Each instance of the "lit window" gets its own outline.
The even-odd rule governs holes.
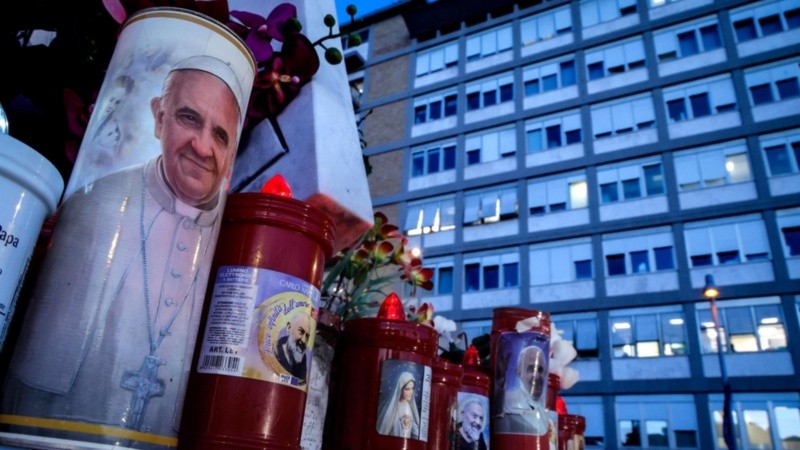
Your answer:
[[[782,449],[790,449],[800,435],[800,408],[783,406],[775,406],[774,412],[778,433]]]
[[[638,447],[642,446],[640,432],[640,421],[636,420],[623,420],[619,422],[620,426],[620,433],[621,445],[625,447]]]
[[[647,443],[649,447],[669,447],[668,438],[668,429],[666,421],[656,420],[647,420],[645,423],[645,428],[647,436]]]
[[[772,442],[768,414],[766,410],[749,410],[745,409],[743,413],[749,447],[756,449],[772,449]]]
[[[786,335],[781,309],[778,303],[765,303],[748,306],[729,306],[728,301],[717,302],[721,336],[724,350],[739,353],[747,353],[763,351],[785,350],[787,346]],[[700,309],[698,313],[698,322],[700,326],[701,347],[704,353],[717,353],[716,339],[717,335],[713,325],[712,317],[708,309]],[[731,341],[728,349],[728,337]]]
[[[570,204],[572,209],[584,208],[588,206],[588,197],[587,184],[584,180],[579,182],[574,182],[569,184],[570,200]]]
[[[686,339],[684,315],[675,307],[671,307],[675,312],[662,311],[655,313],[649,312],[645,309],[633,315],[622,315],[616,311],[612,312],[611,325],[612,343],[615,358],[631,357],[644,358],[676,356],[686,354]]]

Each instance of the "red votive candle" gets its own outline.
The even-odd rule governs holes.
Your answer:
[[[294,199],[258,193],[229,194],[223,220],[219,243],[212,265],[212,282],[208,291],[201,326],[202,339],[198,341],[188,387],[178,448],[189,450],[212,449],[299,449],[308,377],[311,363],[324,262],[332,251],[333,223],[325,216],[305,203]]]
[[[559,417],[559,441],[558,450],[579,450],[585,448],[584,436],[585,430],[585,417],[580,415],[566,414],[561,414]]]
[[[482,367],[478,364],[477,351],[471,346],[464,358],[464,372],[462,379],[461,388],[458,395],[458,406],[456,412],[456,435],[454,448],[458,449],[465,448],[471,448],[486,449],[490,440],[489,424],[491,415],[489,398],[491,381],[487,368]],[[474,356],[469,355],[474,350]]]
[[[551,323],[549,313],[523,308],[499,308],[494,310],[491,337],[491,346],[493,373],[491,440],[491,447],[496,450],[535,449],[549,449],[548,434],[549,422],[546,406],[550,329]]]
[[[360,318],[346,321],[337,344],[334,363],[335,383],[328,413],[332,439],[323,443],[323,448],[339,450],[364,450],[401,448],[405,450],[426,450],[431,439],[430,433],[432,365],[438,346],[438,334],[432,327],[402,320],[375,318]]]
[[[452,448],[452,441],[455,436],[457,400],[463,373],[461,365],[451,363],[443,358],[434,358],[432,371],[433,375],[431,395],[429,438],[428,450],[448,450]]]

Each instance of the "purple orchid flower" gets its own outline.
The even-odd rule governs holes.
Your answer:
[[[253,126],[266,117],[276,117],[299,93],[303,85],[307,84],[318,70],[320,62],[312,43],[303,34],[295,33],[286,36],[280,53],[275,53],[266,68],[257,74],[248,112],[248,122]]]
[[[264,63],[270,59],[273,53],[273,50],[271,42],[273,39],[281,42],[285,41],[284,27],[288,19],[296,18],[297,13],[296,8],[293,4],[287,3],[282,3],[274,8],[266,18],[250,12],[244,11],[230,11],[230,15],[239,20],[248,30],[245,40],[245,42],[252,51],[256,60],[260,64]]]

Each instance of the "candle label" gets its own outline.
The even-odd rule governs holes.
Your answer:
[[[376,430],[379,434],[409,439],[414,439],[427,442],[430,407],[430,402],[432,371],[431,367],[405,360],[385,360],[382,365],[380,390],[378,406]]]
[[[548,431],[549,443],[550,449],[557,450],[559,444],[558,442],[559,438],[558,411],[548,410],[549,418],[549,427]]]
[[[201,373],[235,376],[279,383],[306,391],[313,348],[320,293],[316,287],[301,279],[271,270],[242,266],[222,266],[218,270],[211,301],[197,369]]]
[[[545,407],[546,401],[546,390],[548,375],[549,337],[546,333],[532,332],[513,332],[502,333],[498,340],[497,361],[495,368],[494,404],[503,406],[492,412],[493,417],[492,425],[495,433],[518,434],[541,437],[543,445],[539,448],[548,448],[547,437],[549,425],[549,416]]]
[[[467,392],[458,392],[458,402],[455,413],[456,415],[456,430],[453,441],[450,448],[459,449],[470,448],[485,449],[490,449],[490,431],[488,426],[490,414],[489,403],[489,399],[485,396]]]

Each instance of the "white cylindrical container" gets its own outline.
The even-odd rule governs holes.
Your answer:
[[[0,349],[3,346],[18,295],[44,220],[54,213],[64,187],[64,182],[59,172],[47,159],[25,144],[7,135],[0,133],[0,216],[0,317],[2,317],[2,328],[0,332]]]
[[[135,13],[122,28],[62,202],[58,210],[58,220],[35,284],[5,382],[0,412],[0,443],[20,443],[38,449],[91,448],[105,444],[115,448],[176,449],[184,397],[212,260],[219,232],[225,197],[256,70],[254,58],[242,40],[223,24],[197,13],[177,8],[152,8]]]

